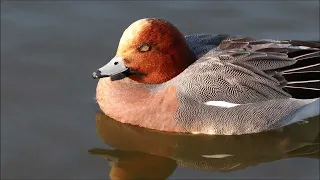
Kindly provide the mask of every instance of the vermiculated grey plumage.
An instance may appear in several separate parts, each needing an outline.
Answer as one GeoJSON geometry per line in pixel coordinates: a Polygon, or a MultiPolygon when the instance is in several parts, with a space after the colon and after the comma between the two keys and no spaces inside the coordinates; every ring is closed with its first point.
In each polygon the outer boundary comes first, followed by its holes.
{"type": "Polygon", "coordinates": [[[204,35],[193,35],[185,37],[188,43],[190,48],[199,59],[176,77],[164,84],[177,84],[179,106],[176,116],[177,121],[189,132],[199,132],[217,134],[236,134],[253,133],[281,127],[299,120],[293,117],[292,113],[310,103],[319,103],[319,99],[295,99],[288,93],[286,88],[287,82],[282,71],[288,70],[288,67],[294,66],[298,61],[306,61],[310,59],[316,59],[319,63],[319,48],[314,46],[319,45],[315,41],[310,48],[304,44],[296,46],[289,41],[267,40],[269,39],[258,40],[248,37],[236,37],[225,35],[216,36],[204,35]],[[205,105],[204,103],[209,101],[223,101],[240,105],[229,108],[205,105]],[[296,56],[292,56],[295,52],[296,56]]]}

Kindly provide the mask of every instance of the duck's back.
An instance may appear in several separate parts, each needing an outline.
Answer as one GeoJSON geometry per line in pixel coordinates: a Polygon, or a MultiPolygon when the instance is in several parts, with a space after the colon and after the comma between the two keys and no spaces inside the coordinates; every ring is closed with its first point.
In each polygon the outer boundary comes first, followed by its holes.
{"type": "MultiPolygon", "coordinates": [[[[256,40],[252,38],[242,38],[222,36],[211,37],[207,34],[187,37],[190,49],[200,58],[174,79],[178,84],[178,94],[179,108],[176,114],[176,119],[187,131],[217,134],[242,134],[259,132],[284,126],[304,119],[312,116],[319,115],[319,99],[295,99],[285,90],[288,84],[283,75],[287,72],[291,72],[292,67],[299,61],[310,60],[319,60],[319,49],[312,49],[304,45],[296,46],[287,41],[263,40],[256,40]],[[291,58],[289,54],[298,52],[302,53],[291,58]]],[[[316,97],[320,97],[318,93],[316,97]]]]}
{"type": "Polygon", "coordinates": [[[265,77],[270,77],[276,79],[280,84],[280,88],[295,98],[304,99],[319,97],[320,87],[319,79],[320,75],[320,42],[314,41],[300,41],[294,40],[286,41],[263,39],[255,39],[250,37],[223,35],[219,35],[215,36],[211,35],[195,35],[185,36],[190,48],[198,58],[198,62],[216,60],[229,63],[246,68],[265,77]],[[256,71],[262,71],[262,73],[256,71]]]}

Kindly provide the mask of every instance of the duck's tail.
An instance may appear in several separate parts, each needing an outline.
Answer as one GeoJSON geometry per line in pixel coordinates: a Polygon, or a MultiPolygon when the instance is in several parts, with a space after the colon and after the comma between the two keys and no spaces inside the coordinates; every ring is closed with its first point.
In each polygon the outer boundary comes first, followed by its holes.
{"type": "Polygon", "coordinates": [[[297,60],[297,63],[287,67],[281,69],[281,73],[287,81],[285,88],[294,98],[305,99],[315,98],[320,97],[320,41],[297,41],[293,40],[289,43],[300,48],[287,54],[288,56],[297,60]],[[314,48],[311,50],[307,48],[314,48]]]}

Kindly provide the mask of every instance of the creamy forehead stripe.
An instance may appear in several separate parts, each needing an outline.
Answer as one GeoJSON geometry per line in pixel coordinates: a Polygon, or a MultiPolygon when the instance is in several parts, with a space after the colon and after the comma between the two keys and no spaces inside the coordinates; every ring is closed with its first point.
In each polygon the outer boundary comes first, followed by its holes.
{"type": "Polygon", "coordinates": [[[143,19],[144,20],[139,20],[131,24],[124,32],[120,40],[119,44],[124,44],[133,39],[135,38],[133,37],[136,37],[138,33],[144,29],[149,23],[147,20],[143,19]]]}

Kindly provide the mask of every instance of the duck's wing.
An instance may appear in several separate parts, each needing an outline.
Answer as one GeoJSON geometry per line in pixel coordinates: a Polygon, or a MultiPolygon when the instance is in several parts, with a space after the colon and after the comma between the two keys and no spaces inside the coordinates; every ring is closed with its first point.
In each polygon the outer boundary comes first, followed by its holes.
{"type": "Polygon", "coordinates": [[[295,51],[287,54],[292,58],[298,59],[297,63],[290,66],[278,69],[281,73],[288,83],[285,87],[286,91],[290,93],[293,97],[302,99],[307,98],[312,98],[320,96],[320,51],[319,53],[320,46],[320,42],[312,41],[302,41],[290,40],[290,44],[301,47],[312,47],[309,49],[304,49],[295,51]]]}
{"type": "Polygon", "coordinates": [[[256,61],[256,63],[261,63],[263,66],[255,66],[262,70],[266,73],[281,81],[286,80],[281,84],[285,84],[284,89],[295,98],[312,98],[319,97],[320,89],[320,42],[314,41],[281,40],[269,40],[271,39],[258,40],[248,37],[241,38],[233,37],[228,37],[222,41],[216,49],[217,50],[232,50],[237,51],[260,52],[286,57],[296,60],[295,63],[288,66],[274,67],[274,68],[265,70],[263,69],[266,63],[270,63],[269,61],[261,62],[256,61]]]}
{"type": "MultiPolygon", "coordinates": [[[[224,51],[220,54],[201,59],[181,73],[176,79],[177,91],[177,96],[179,107],[176,113],[175,118],[186,131],[215,134],[223,134],[225,135],[254,133],[282,127],[289,124],[303,120],[303,119],[319,115],[319,111],[320,99],[298,99],[290,98],[290,95],[283,90],[281,82],[257,68],[258,64],[244,64],[248,61],[261,60],[266,57],[269,61],[279,62],[277,67],[289,65],[295,61],[290,58],[270,55],[265,53],[234,53],[224,51]],[[238,62],[231,60],[234,60],[241,56],[238,62]],[[226,61],[220,60],[221,57],[226,59],[226,61]]],[[[266,65],[266,69],[273,67],[272,63],[266,65]]]]}
{"type": "Polygon", "coordinates": [[[300,121],[306,118],[319,115],[320,98],[314,99],[299,99],[291,98],[291,95],[284,90],[288,82],[284,79],[286,71],[296,65],[298,61],[315,60],[319,57],[319,49],[310,45],[296,45],[289,41],[263,40],[255,40],[251,38],[234,38],[230,40],[226,39],[222,40],[218,46],[200,57],[197,61],[175,78],[175,85],[177,85],[177,98],[179,103],[179,107],[175,116],[178,122],[188,131],[215,134],[242,134],[258,132],[282,127],[289,124],[300,121]]]}
{"type": "MultiPolygon", "coordinates": [[[[219,38],[214,38],[210,41],[210,36],[197,36],[196,44],[202,44],[202,46],[217,46],[203,55],[197,62],[188,68],[185,73],[188,76],[194,78],[196,82],[185,82],[185,84],[192,83],[197,83],[199,87],[196,91],[199,91],[197,99],[203,102],[212,99],[216,99],[220,101],[230,100],[227,102],[240,103],[251,102],[277,98],[285,98],[290,96],[287,92],[296,97],[301,94],[301,89],[309,89],[305,87],[311,83],[300,84],[298,81],[302,79],[301,77],[312,76],[314,80],[319,77],[319,70],[306,70],[310,67],[314,68],[319,67],[320,58],[320,43],[315,42],[291,41],[283,41],[263,39],[264,40],[257,40],[250,37],[243,37],[219,36],[219,38]],[[287,89],[298,84],[300,85],[300,93],[293,93],[287,89]],[[298,77],[296,71],[296,69],[300,70],[298,77]],[[200,37],[205,37],[201,42],[200,37]]],[[[314,94],[309,93],[305,98],[310,98],[319,97],[319,92],[313,87],[314,94]]],[[[312,81],[314,85],[320,82],[312,81]]]]}
{"type": "Polygon", "coordinates": [[[290,58],[266,53],[254,52],[213,51],[211,51],[190,66],[178,76],[180,90],[187,96],[196,100],[199,102],[218,101],[222,101],[239,104],[249,103],[268,100],[268,99],[281,98],[287,98],[291,96],[283,90],[282,82],[262,71],[278,67],[283,67],[295,63],[295,60],[290,58]],[[263,63],[266,61],[270,63],[263,63]]]}

